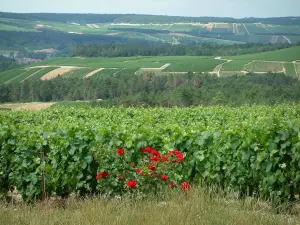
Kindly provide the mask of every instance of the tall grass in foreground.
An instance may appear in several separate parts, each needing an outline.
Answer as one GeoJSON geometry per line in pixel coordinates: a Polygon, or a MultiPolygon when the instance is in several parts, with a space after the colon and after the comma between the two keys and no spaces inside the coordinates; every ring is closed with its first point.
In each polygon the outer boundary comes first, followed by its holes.
{"type": "Polygon", "coordinates": [[[146,200],[118,199],[109,200],[98,198],[92,198],[80,200],[70,199],[64,202],[56,203],[50,202],[38,203],[33,206],[28,205],[8,206],[4,204],[0,204],[0,224],[10,225],[27,224],[33,225],[50,224],[106,224],[138,225],[171,224],[186,224],[190,225],[195,224],[241,224],[245,225],[249,224],[271,224],[300,224],[300,214],[289,214],[282,212],[277,215],[269,204],[256,199],[248,199],[244,201],[239,200],[233,195],[228,195],[216,194],[215,189],[209,189],[195,188],[186,194],[181,192],[174,192],[159,200],[155,197],[150,197],[146,200]]]}

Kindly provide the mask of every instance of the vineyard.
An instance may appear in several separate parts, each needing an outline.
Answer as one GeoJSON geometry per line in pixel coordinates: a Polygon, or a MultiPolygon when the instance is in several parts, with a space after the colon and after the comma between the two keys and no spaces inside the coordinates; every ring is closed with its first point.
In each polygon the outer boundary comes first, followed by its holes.
{"type": "MultiPolygon", "coordinates": [[[[66,107],[59,107],[37,112],[29,111],[0,111],[0,188],[5,192],[12,183],[27,201],[41,197],[41,172],[45,170],[45,188],[48,196],[53,195],[64,196],[74,192],[84,194],[94,193],[115,194],[121,188],[124,193],[128,189],[122,189],[125,183],[129,187],[135,187],[136,191],[149,189],[144,188],[146,178],[141,178],[141,172],[147,173],[163,166],[163,155],[174,154],[178,159],[178,166],[172,168],[172,185],[179,186],[186,182],[193,185],[198,183],[217,184],[225,190],[229,189],[238,192],[241,196],[250,195],[273,200],[277,202],[299,199],[300,188],[300,106],[278,105],[273,107],[263,106],[245,106],[238,108],[225,107],[163,108],[108,108],[85,109],[66,107]],[[144,151],[153,154],[151,159],[155,164],[144,165],[141,155],[144,151]],[[123,174],[129,174],[123,180],[112,174],[118,174],[123,168],[123,174]],[[41,152],[45,152],[45,161],[41,161],[41,152]],[[105,192],[107,186],[109,181],[110,191],[105,192]],[[117,158],[118,154],[125,158],[117,158]],[[136,173],[138,165],[140,170],[136,173]],[[107,184],[105,179],[108,175],[107,184]]],[[[152,176],[151,182],[162,182],[160,177],[152,176]]],[[[170,175],[163,178],[168,180],[170,175]]]]}

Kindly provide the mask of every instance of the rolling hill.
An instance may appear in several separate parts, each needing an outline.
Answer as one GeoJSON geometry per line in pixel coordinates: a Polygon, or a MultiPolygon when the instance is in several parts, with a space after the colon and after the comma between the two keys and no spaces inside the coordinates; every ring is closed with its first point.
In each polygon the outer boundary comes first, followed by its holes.
{"type": "Polygon", "coordinates": [[[67,78],[77,77],[84,78],[94,78],[103,74],[110,75],[114,75],[120,73],[134,74],[147,73],[165,74],[172,73],[183,73],[190,72],[216,74],[217,76],[242,75],[250,72],[255,73],[266,73],[270,72],[277,73],[283,73],[289,76],[300,78],[300,62],[296,61],[300,59],[300,46],[294,47],[268,52],[230,57],[212,57],[190,56],[169,56],[125,57],[117,57],[113,58],[97,57],[86,58],[82,57],[63,57],[53,58],[37,63],[31,65],[24,68],[7,71],[0,73],[0,83],[20,83],[29,80],[39,79],[44,80],[52,79],[60,75],[67,78]]]}
{"type": "Polygon", "coordinates": [[[294,44],[300,41],[300,17],[272,18],[246,18],[242,19],[207,17],[185,17],[163,16],[137,15],[73,14],[33,13],[10,13],[0,12],[0,33],[1,37],[0,46],[0,50],[13,50],[22,46],[32,50],[47,48],[62,48],[57,46],[60,41],[64,45],[68,44],[94,42],[112,42],[117,43],[121,42],[142,43],[166,43],[173,44],[210,43],[227,44],[250,43],[285,43],[294,44]],[[28,42],[20,42],[20,39],[26,39],[28,42]],[[55,40],[57,36],[60,40],[55,40]]]}

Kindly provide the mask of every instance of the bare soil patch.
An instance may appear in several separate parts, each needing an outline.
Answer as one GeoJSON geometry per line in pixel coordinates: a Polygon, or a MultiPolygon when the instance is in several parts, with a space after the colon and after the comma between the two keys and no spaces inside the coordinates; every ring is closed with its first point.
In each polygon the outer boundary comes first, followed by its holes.
{"type": "Polygon", "coordinates": [[[43,76],[42,78],[41,76],[41,80],[49,80],[54,78],[58,76],[58,75],[62,75],[73,70],[80,69],[83,67],[67,66],[63,66],[61,67],[51,71],[43,76]]]}
{"type": "Polygon", "coordinates": [[[168,34],[172,36],[185,37],[195,37],[195,36],[182,33],[170,33],[168,34]]]}
{"type": "Polygon", "coordinates": [[[120,32],[116,32],[112,33],[108,33],[104,35],[112,36],[115,36],[120,34],[120,32]]]}
{"type": "Polygon", "coordinates": [[[35,50],[32,52],[39,52],[52,53],[56,51],[56,49],[52,48],[48,48],[50,49],[45,49],[35,50]]]}
{"type": "Polygon", "coordinates": [[[32,102],[30,103],[22,103],[4,104],[0,104],[0,108],[4,108],[14,110],[39,110],[48,108],[57,102],[49,102],[45,103],[39,102],[32,102]]]}

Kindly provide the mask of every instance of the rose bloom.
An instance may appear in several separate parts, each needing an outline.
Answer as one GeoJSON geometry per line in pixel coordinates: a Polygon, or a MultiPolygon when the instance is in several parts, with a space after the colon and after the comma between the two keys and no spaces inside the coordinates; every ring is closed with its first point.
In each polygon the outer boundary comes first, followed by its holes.
{"type": "Polygon", "coordinates": [[[146,153],[151,153],[152,150],[154,150],[150,147],[148,146],[145,148],[141,148],[141,152],[146,153]]]}
{"type": "Polygon", "coordinates": [[[127,183],[127,187],[130,188],[135,188],[136,186],[136,181],[134,180],[128,180],[127,183]]]}
{"type": "Polygon", "coordinates": [[[164,182],[165,181],[167,180],[167,176],[166,175],[162,175],[161,178],[164,182]]]}
{"type": "Polygon", "coordinates": [[[154,171],[156,169],[155,166],[154,166],[150,164],[148,167],[148,169],[154,171]]]}
{"type": "Polygon", "coordinates": [[[131,165],[132,168],[135,168],[135,164],[133,162],[131,165]]]}
{"type": "Polygon", "coordinates": [[[97,180],[101,178],[106,179],[108,175],[108,173],[104,171],[105,172],[98,172],[96,178],[97,180]]]}
{"type": "Polygon", "coordinates": [[[180,151],[176,150],[172,150],[168,152],[167,155],[173,155],[178,159],[176,160],[171,161],[174,163],[179,162],[183,162],[184,160],[183,152],[182,154],[180,151]]]}
{"type": "Polygon", "coordinates": [[[188,190],[186,191],[190,190],[190,185],[185,181],[184,180],[181,184],[181,190],[188,190]]]}
{"type": "Polygon", "coordinates": [[[167,162],[169,161],[168,157],[164,156],[161,158],[162,161],[167,162]]]}
{"type": "Polygon", "coordinates": [[[116,150],[116,153],[119,155],[123,155],[124,153],[124,149],[122,148],[120,148],[116,150]]]}

